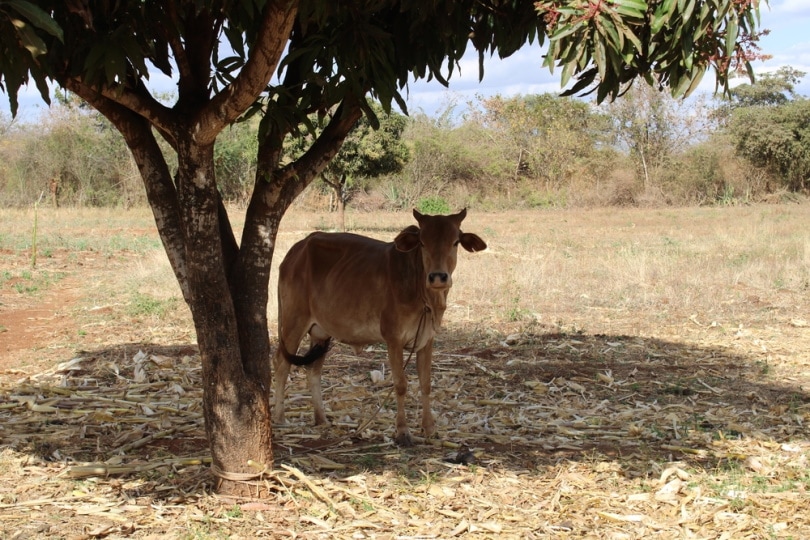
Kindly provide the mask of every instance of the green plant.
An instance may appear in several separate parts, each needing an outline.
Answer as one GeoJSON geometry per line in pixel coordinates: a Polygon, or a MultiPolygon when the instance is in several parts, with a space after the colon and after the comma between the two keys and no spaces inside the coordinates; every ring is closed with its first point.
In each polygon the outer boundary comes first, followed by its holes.
{"type": "Polygon", "coordinates": [[[242,509],[239,505],[235,504],[224,513],[229,518],[237,519],[243,517],[243,513],[242,509]]]}
{"type": "Polygon", "coordinates": [[[420,199],[417,205],[417,208],[421,213],[434,215],[443,214],[449,214],[451,210],[449,203],[443,198],[439,196],[433,196],[420,199]]]}
{"type": "Polygon", "coordinates": [[[13,287],[18,294],[27,294],[37,292],[38,288],[36,284],[26,284],[22,282],[18,282],[13,285],[13,287]]]}
{"type": "Polygon", "coordinates": [[[131,301],[128,305],[126,310],[129,315],[135,317],[140,317],[151,316],[160,317],[167,313],[175,305],[177,300],[175,298],[163,299],[158,299],[149,295],[137,292],[133,294],[131,301]]]}
{"type": "Polygon", "coordinates": [[[510,299],[509,304],[505,313],[506,320],[510,322],[517,322],[521,320],[526,316],[528,312],[524,309],[520,307],[520,298],[517,294],[510,299]]]}

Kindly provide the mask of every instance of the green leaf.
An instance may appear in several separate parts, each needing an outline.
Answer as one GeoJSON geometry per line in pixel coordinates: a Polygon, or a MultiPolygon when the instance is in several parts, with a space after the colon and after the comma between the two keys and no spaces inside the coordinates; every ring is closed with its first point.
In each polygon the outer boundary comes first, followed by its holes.
{"type": "Polygon", "coordinates": [[[725,48],[725,53],[729,56],[733,54],[738,34],[738,24],[736,14],[733,14],[728,22],[726,31],[725,48]]]}
{"type": "Polygon", "coordinates": [[[643,47],[641,42],[634,32],[632,28],[626,25],[624,21],[620,18],[617,18],[613,20],[616,25],[618,32],[622,35],[623,39],[629,40],[633,46],[637,51],[642,51],[643,47]]]}
{"type": "Polygon", "coordinates": [[[706,70],[706,66],[699,66],[693,73],[691,82],[689,86],[686,90],[683,97],[688,97],[698,86],[706,70]]]}
{"type": "Polygon", "coordinates": [[[126,55],[126,56],[139,73],[144,75],[148,79],[149,70],[146,65],[143,52],[135,38],[131,33],[127,35],[122,35],[124,32],[117,32],[117,36],[116,40],[126,55]]]}
{"type": "Polygon", "coordinates": [[[126,73],[126,58],[122,49],[115,47],[110,47],[106,52],[104,56],[104,70],[107,84],[113,86],[124,81],[126,73]]]}
{"type": "Polygon", "coordinates": [[[47,47],[43,41],[37,36],[35,32],[26,22],[19,19],[12,20],[12,24],[16,27],[18,35],[24,47],[30,52],[33,57],[41,56],[47,52],[47,47]]]}
{"type": "Polygon", "coordinates": [[[565,87],[568,83],[575,70],[576,64],[572,62],[568,62],[564,67],[561,76],[561,87],[565,87]]]}
{"type": "Polygon", "coordinates": [[[598,72],[595,68],[592,68],[580,74],[577,81],[572,88],[561,93],[562,96],[567,96],[576,95],[584,89],[592,84],[595,79],[598,72]]]}
{"type": "Polygon", "coordinates": [[[615,7],[615,11],[619,14],[627,17],[636,18],[643,18],[647,12],[648,6],[646,2],[642,0],[620,0],[615,7]]]}
{"type": "Polygon", "coordinates": [[[696,0],[688,0],[688,2],[681,12],[681,20],[686,21],[691,18],[693,12],[695,7],[696,0]]]}
{"type": "Polygon", "coordinates": [[[681,41],[682,45],[682,58],[684,67],[688,70],[691,70],[693,65],[693,52],[694,44],[692,38],[688,35],[684,35],[684,37],[681,41]]]}
{"type": "Polygon", "coordinates": [[[604,33],[604,34],[613,45],[615,49],[620,51],[624,49],[624,40],[622,35],[617,30],[615,25],[607,18],[603,18],[599,27],[604,33]]]}
{"type": "Polygon", "coordinates": [[[35,27],[45,31],[51,35],[57,38],[60,42],[64,42],[63,30],[47,13],[37,6],[25,0],[6,0],[2,3],[10,7],[35,27]]]}
{"type": "Polygon", "coordinates": [[[582,20],[570,26],[566,25],[561,25],[549,38],[550,41],[558,41],[566,37],[571,35],[576,32],[586,23],[582,20]]]}
{"type": "Polygon", "coordinates": [[[602,39],[596,38],[594,45],[594,61],[598,70],[600,78],[604,79],[608,67],[606,54],[605,45],[602,39]]]}
{"type": "Polygon", "coordinates": [[[677,4],[675,0],[664,0],[656,10],[651,19],[651,33],[654,35],[658,33],[664,26],[668,24],[670,19],[677,4]]]}

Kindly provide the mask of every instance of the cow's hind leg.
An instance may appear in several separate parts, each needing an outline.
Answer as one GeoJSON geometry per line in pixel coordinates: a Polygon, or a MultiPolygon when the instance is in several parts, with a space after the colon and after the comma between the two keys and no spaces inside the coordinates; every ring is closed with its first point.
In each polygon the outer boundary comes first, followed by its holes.
{"type": "Polygon", "coordinates": [[[277,424],[285,424],[284,407],[285,390],[292,364],[285,358],[281,351],[281,347],[286,347],[290,353],[295,354],[300,343],[306,332],[306,321],[290,321],[288,324],[280,325],[279,332],[279,345],[275,353],[273,360],[273,371],[274,403],[272,415],[273,422],[277,424]],[[292,348],[292,352],[288,349],[292,348]]]}
{"type": "Polygon", "coordinates": [[[314,421],[315,425],[328,424],[323,405],[321,382],[321,374],[327,350],[329,346],[330,336],[324,333],[320,327],[315,324],[310,331],[310,335],[311,347],[319,346],[324,350],[324,354],[307,367],[307,377],[311,395],[314,412],[314,421]]]}
{"type": "MultiPolygon", "coordinates": [[[[284,411],[284,401],[286,384],[290,371],[291,365],[284,357],[278,349],[274,355],[273,364],[274,406],[272,414],[273,422],[277,424],[282,424],[285,422],[284,411]]],[[[284,346],[280,344],[279,347],[284,346]]]]}
{"type": "Polygon", "coordinates": [[[307,367],[307,377],[311,395],[314,412],[314,425],[328,424],[324,409],[322,396],[321,383],[321,375],[322,367],[326,356],[323,356],[307,367]]]}

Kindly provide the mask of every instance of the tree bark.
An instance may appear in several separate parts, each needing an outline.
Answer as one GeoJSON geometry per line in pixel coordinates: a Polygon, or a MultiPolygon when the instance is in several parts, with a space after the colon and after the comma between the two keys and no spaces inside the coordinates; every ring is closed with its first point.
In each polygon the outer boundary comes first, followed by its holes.
{"type": "MultiPolygon", "coordinates": [[[[228,279],[225,248],[230,239],[223,239],[220,213],[221,203],[215,183],[213,160],[213,145],[186,144],[179,140],[178,198],[186,242],[186,256],[191,294],[191,310],[197,334],[203,372],[203,405],[207,435],[212,452],[213,470],[220,478],[220,490],[232,494],[255,495],[244,481],[257,472],[250,463],[258,463],[260,467],[273,467],[272,441],[268,388],[248,373],[243,364],[243,352],[240,346],[238,319],[228,279]]],[[[269,355],[262,360],[269,363],[269,355]]]]}

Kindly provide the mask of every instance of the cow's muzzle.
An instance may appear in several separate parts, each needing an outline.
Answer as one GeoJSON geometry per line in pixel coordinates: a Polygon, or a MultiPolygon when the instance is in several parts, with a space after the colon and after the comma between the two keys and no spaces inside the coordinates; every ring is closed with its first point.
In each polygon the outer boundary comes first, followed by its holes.
{"type": "Polygon", "coordinates": [[[451,283],[449,274],[445,272],[432,272],[428,274],[428,280],[430,287],[435,288],[445,288],[449,287],[451,283]]]}

